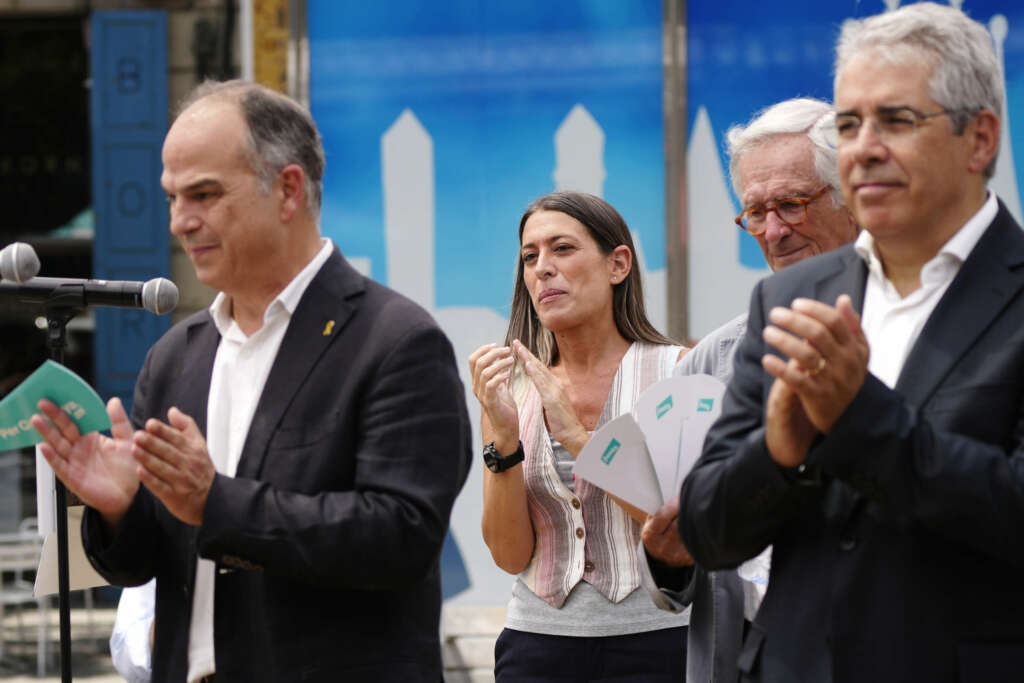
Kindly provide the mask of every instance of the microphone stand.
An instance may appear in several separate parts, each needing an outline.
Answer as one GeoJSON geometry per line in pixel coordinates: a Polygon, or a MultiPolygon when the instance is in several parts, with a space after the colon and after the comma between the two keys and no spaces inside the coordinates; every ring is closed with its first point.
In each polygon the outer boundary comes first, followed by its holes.
{"type": "MultiPolygon", "coordinates": [[[[59,624],[61,676],[62,683],[72,683],[71,665],[70,592],[68,526],[66,488],[58,477],[54,477],[58,550],[59,624]]],[[[69,321],[81,311],[61,302],[61,295],[56,291],[45,306],[47,325],[47,346],[52,360],[63,365],[67,338],[66,326],[69,321]]]]}
{"type": "MultiPolygon", "coordinates": [[[[61,683],[71,683],[70,581],[67,506],[67,490],[59,478],[54,477],[58,552],[58,582],[60,634],[61,683]]],[[[87,300],[85,296],[86,281],[61,283],[49,293],[43,305],[47,321],[47,343],[50,359],[59,364],[64,365],[64,351],[67,344],[67,323],[83,310],[87,300]]],[[[173,308],[177,301],[177,289],[170,283],[173,302],[156,292],[154,308],[143,303],[144,308],[156,312],[162,307],[167,308],[162,313],[173,308]]],[[[33,278],[38,269],[38,258],[35,267],[25,280],[33,278]]],[[[144,287],[141,296],[144,303],[146,296],[144,287]]],[[[15,281],[21,281],[22,277],[17,277],[15,281]]],[[[109,305],[97,301],[98,305],[109,305]]]]}

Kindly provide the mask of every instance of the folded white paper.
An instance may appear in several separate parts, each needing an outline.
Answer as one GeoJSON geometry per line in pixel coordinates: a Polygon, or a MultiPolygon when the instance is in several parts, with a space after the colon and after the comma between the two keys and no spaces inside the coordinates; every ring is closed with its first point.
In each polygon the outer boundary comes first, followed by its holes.
{"type": "Polygon", "coordinates": [[[608,422],[590,438],[577,458],[573,471],[576,476],[584,479],[641,509],[652,512],[661,505],[661,495],[657,475],[646,447],[643,433],[631,414],[625,414],[608,422]]]}
{"type": "Polygon", "coordinates": [[[640,395],[632,412],[611,420],[594,433],[577,458],[573,474],[600,487],[609,493],[651,514],[678,493],[682,480],[699,457],[707,431],[720,413],[720,403],[726,385],[710,375],[691,375],[667,378],[651,386],[640,395]]]}

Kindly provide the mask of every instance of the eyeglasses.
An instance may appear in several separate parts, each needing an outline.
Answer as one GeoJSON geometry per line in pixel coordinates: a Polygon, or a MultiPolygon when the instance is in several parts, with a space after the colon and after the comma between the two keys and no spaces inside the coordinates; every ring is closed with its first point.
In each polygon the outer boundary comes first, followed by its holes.
{"type": "MultiPolygon", "coordinates": [[[[923,113],[909,106],[900,106],[896,107],[881,107],[870,120],[874,131],[883,142],[911,135],[928,119],[945,115],[951,116],[966,113],[973,113],[968,109],[944,109],[929,113],[923,113]]],[[[859,137],[864,120],[858,114],[845,113],[836,115],[835,122],[838,139],[842,141],[853,141],[859,137]]]]}
{"type": "Polygon", "coordinates": [[[747,208],[735,218],[735,223],[752,235],[759,236],[766,231],[768,214],[773,211],[783,223],[789,226],[795,226],[806,220],[808,205],[823,195],[832,188],[829,184],[808,197],[801,197],[797,196],[780,198],[773,201],[774,205],[770,207],[766,204],[756,204],[747,208]]]}

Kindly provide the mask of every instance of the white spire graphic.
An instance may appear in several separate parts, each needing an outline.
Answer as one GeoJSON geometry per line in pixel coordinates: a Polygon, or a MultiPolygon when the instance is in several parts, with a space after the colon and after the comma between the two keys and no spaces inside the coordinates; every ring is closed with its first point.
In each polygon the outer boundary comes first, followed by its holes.
{"type": "Polygon", "coordinates": [[[741,231],[733,222],[735,212],[706,108],[702,106],[698,109],[687,152],[688,232],[688,297],[689,309],[688,332],[693,337],[701,337],[748,307],[750,292],[757,281],[769,274],[766,266],[762,269],[747,268],[739,262],[741,231]]]}
{"type": "MultiPolygon", "coordinates": [[[[556,190],[569,190],[586,192],[599,197],[603,196],[603,184],[606,174],[603,157],[605,137],[603,129],[582,104],[576,104],[558,127],[554,135],[556,167],[553,173],[556,190]]],[[[667,329],[668,315],[667,304],[667,276],[664,268],[654,271],[647,267],[638,233],[632,232],[636,253],[636,265],[642,274],[645,304],[650,322],[661,332],[667,329]]]]}
{"type": "Polygon", "coordinates": [[[382,174],[388,279],[389,286],[431,311],[435,305],[434,282],[434,163],[432,138],[411,111],[406,108],[381,138],[382,174]]]}
{"type": "Polygon", "coordinates": [[[556,189],[582,191],[601,197],[603,193],[603,185],[606,175],[603,158],[605,136],[603,131],[597,122],[581,104],[576,104],[557,129],[554,136],[556,159],[556,168],[553,174],[556,189]]]}
{"type": "MultiPolygon", "coordinates": [[[[417,302],[431,312],[452,343],[466,394],[466,402],[474,432],[473,443],[482,443],[479,431],[479,405],[472,393],[472,382],[465,359],[482,344],[503,341],[508,321],[488,307],[472,306],[437,308],[435,298],[435,177],[433,143],[430,135],[410,109],[405,109],[381,137],[381,154],[384,209],[384,227],[387,255],[388,285],[417,302]]],[[[465,604],[488,604],[507,595],[508,576],[494,565],[480,533],[482,475],[480,466],[473,466],[462,494],[456,500],[451,517],[450,530],[460,550],[472,586],[460,594],[453,601],[465,604]]],[[[363,268],[370,269],[369,259],[363,259],[363,268]]]]}
{"type": "Polygon", "coordinates": [[[963,4],[963,0],[949,0],[949,5],[956,9],[961,9],[963,4]]]}
{"type": "MultiPolygon", "coordinates": [[[[1001,121],[1000,146],[995,175],[989,182],[989,187],[1003,202],[1019,224],[1023,224],[1021,205],[1012,150],[1010,129],[1011,121],[1008,110],[1008,104],[1004,96],[1003,110],[1000,114],[1001,121]]],[[[993,37],[996,54],[999,63],[1005,92],[1005,76],[1004,43],[1008,33],[1008,21],[1004,15],[996,14],[990,19],[988,27],[993,37]]]]}
{"type": "Polygon", "coordinates": [[[898,8],[899,4],[900,4],[900,0],[883,0],[886,7],[886,11],[892,11],[898,8]]]}

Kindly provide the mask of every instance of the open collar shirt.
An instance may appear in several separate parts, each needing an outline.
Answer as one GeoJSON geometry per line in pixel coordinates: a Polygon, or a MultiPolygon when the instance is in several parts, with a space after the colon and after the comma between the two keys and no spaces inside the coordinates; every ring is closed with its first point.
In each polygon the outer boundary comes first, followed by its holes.
{"type": "Polygon", "coordinates": [[[994,219],[998,211],[998,203],[994,193],[989,193],[986,201],[978,212],[961,227],[922,268],[920,274],[921,286],[903,298],[885,274],[882,262],[877,255],[873,236],[866,230],[862,231],[855,242],[855,250],[868,266],[861,324],[870,347],[868,370],[891,388],[895,387],[906,358],[931,314],[979,239],[994,219]]]}
{"type": "MultiPolygon", "coordinates": [[[[333,242],[323,238],[320,250],[266,308],[262,327],[247,337],[232,316],[231,299],[221,291],[210,306],[210,312],[221,339],[216,353],[209,390],[206,434],[207,448],[218,474],[234,477],[254,412],[292,316],[307,288],[333,251],[333,242]]],[[[215,562],[198,557],[189,641],[188,681],[195,681],[215,671],[213,620],[215,562]]]]}

